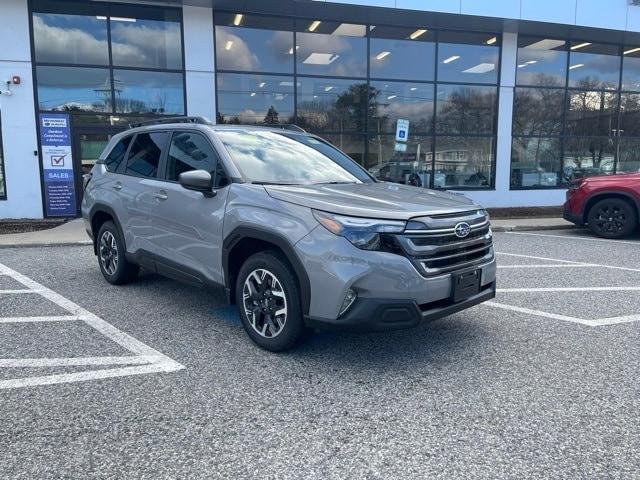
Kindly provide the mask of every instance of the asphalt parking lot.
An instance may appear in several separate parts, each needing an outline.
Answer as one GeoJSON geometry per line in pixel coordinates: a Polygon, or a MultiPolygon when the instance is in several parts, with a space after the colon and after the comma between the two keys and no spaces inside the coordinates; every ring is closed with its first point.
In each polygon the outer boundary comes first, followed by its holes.
{"type": "Polygon", "coordinates": [[[249,342],[233,308],[222,305],[222,296],[148,274],[126,287],[112,287],[103,280],[90,247],[0,249],[0,474],[1,478],[382,478],[640,478],[640,237],[616,242],[597,239],[582,230],[495,234],[499,265],[499,293],[495,301],[412,330],[379,334],[320,333],[299,350],[277,355],[262,351],[249,342]]]}

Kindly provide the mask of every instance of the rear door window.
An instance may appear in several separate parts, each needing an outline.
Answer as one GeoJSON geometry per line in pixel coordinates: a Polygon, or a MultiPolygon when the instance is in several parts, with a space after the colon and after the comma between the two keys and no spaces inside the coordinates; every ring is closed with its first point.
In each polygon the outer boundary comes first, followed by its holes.
{"type": "Polygon", "coordinates": [[[157,176],[160,159],[168,138],[168,132],[152,132],[150,133],[141,133],[137,135],[130,149],[126,167],[124,174],[140,177],[151,178],[156,178],[157,176]]]}
{"type": "Polygon", "coordinates": [[[114,172],[118,170],[118,168],[124,159],[129,145],[131,141],[132,136],[127,136],[119,141],[113,148],[109,154],[103,162],[106,168],[110,172],[114,172]]]}

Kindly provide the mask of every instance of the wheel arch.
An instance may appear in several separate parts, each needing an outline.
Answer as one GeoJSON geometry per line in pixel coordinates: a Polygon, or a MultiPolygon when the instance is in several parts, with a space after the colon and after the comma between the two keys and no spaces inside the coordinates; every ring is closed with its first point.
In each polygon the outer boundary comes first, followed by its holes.
{"type": "MultiPolygon", "coordinates": [[[[89,216],[91,227],[93,244],[94,254],[97,254],[97,244],[98,240],[97,237],[100,227],[107,221],[112,221],[115,225],[123,242],[125,242],[125,239],[121,225],[113,209],[107,205],[101,204],[95,204],[91,210],[89,216]]],[[[126,251],[126,244],[125,249],[126,251]]]]}
{"type": "Polygon", "coordinates": [[[640,219],[640,201],[630,194],[629,193],[617,190],[610,190],[605,191],[598,191],[587,198],[582,215],[584,224],[588,222],[588,216],[591,209],[597,202],[609,198],[617,198],[628,202],[634,210],[636,215],[636,219],[640,219]]]}
{"type": "Polygon", "coordinates": [[[222,264],[224,275],[224,284],[230,304],[235,302],[235,285],[238,272],[244,261],[252,255],[261,251],[274,250],[281,252],[292,268],[300,289],[302,311],[303,315],[308,315],[310,303],[310,283],[309,278],[303,265],[290,242],[284,237],[267,230],[255,227],[236,227],[226,238],[223,243],[222,254],[222,264]]]}

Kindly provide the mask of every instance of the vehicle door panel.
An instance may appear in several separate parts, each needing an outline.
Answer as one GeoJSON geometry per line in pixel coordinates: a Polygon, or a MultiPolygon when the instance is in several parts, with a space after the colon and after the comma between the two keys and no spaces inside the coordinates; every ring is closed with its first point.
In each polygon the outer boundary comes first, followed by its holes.
{"type": "Polygon", "coordinates": [[[201,193],[185,189],[176,181],[180,173],[198,168],[210,171],[215,178],[215,170],[218,165],[217,155],[210,143],[203,134],[195,132],[174,132],[169,148],[166,163],[168,176],[164,181],[156,182],[154,202],[151,212],[151,220],[153,227],[153,252],[166,260],[169,265],[174,264],[187,272],[216,283],[223,283],[221,263],[222,234],[225,208],[229,188],[218,188],[214,197],[207,197],[201,193]]]}

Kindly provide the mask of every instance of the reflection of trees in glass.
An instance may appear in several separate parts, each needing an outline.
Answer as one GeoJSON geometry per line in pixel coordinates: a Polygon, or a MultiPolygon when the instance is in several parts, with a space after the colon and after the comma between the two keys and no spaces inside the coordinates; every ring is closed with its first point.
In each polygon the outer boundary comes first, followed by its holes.
{"type": "Polygon", "coordinates": [[[588,135],[601,135],[608,136],[612,134],[615,127],[614,122],[613,115],[617,98],[617,94],[611,92],[588,90],[587,89],[595,87],[594,81],[585,80],[580,82],[580,88],[584,88],[584,91],[572,91],[570,94],[569,103],[568,122],[567,129],[569,134],[588,135]]]}
{"type": "Polygon", "coordinates": [[[579,172],[575,172],[575,170],[592,169],[599,171],[613,171],[613,140],[606,137],[599,138],[588,138],[584,139],[578,138],[570,138],[565,140],[565,166],[575,169],[571,176],[579,176],[579,172]]]}
{"type": "Polygon", "coordinates": [[[513,131],[514,135],[538,135],[545,136],[560,135],[562,128],[562,115],[564,103],[564,90],[550,89],[539,89],[517,88],[514,103],[513,131]]]}
{"type": "Polygon", "coordinates": [[[373,87],[368,87],[366,83],[352,84],[343,92],[336,96],[326,96],[320,99],[303,100],[298,106],[299,115],[298,124],[303,128],[310,131],[365,131],[365,119],[367,103],[374,114],[377,108],[375,99],[381,93],[373,87]]]}
{"type": "Polygon", "coordinates": [[[496,107],[496,97],[495,90],[488,91],[479,89],[461,87],[449,94],[446,100],[441,102],[436,115],[437,131],[451,133],[493,133],[496,107]]]}

